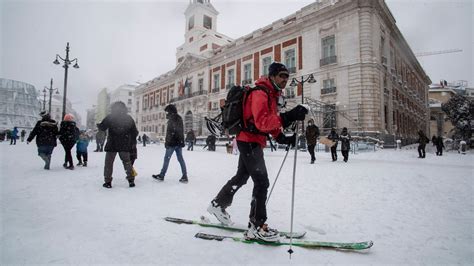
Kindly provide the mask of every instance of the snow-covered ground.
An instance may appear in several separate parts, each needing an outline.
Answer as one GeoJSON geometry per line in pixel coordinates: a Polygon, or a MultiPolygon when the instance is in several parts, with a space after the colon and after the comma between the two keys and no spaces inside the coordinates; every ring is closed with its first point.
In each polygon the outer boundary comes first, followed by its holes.
{"type": "MultiPolygon", "coordinates": [[[[195,219],[204,214],[209,203],[223,185],[236,172],[237,156],[225,153],[224,147],[218,147],[216,152],[203,151],[199,146],[192,152],[184,151],[190,181],[187,185],[177,182],[181,175],[179,165],[174,156],[164,182],[159,183],[150,176],[160,171],[165,148],[161,145],[138,146],[136,188],[129,188],[120,161],[116,160],[112,190],[103,188],[103,166],[105,153],[92,153],[95,143],[89,146],[89,164],[87,168],[77,167],[73,172],[62,168],[64,151],[59,145],[54,151],[51,171],[42,170],[43,162],[36,154],[36,145],[23,143],[12,147],[3,141],[0,145],[1,229],[1,264],[144,264],[167,265],[214,264],[221,265],[266,264],[270,265],[329,264],[422,264],[426,265],[473,264],[474,191],[473,186],[474,154],[461,155],[452,151],[439,158],[430,150],[425,159],[418,159],[416,150],[386,150],[350,155],[349,162],[331,162],[329,153],[318,152],[316,164],[310,165],[308,153],[298,153],[294,226],[295,231],[307,231],[306,239],[315,239],[323,241],[353,241],[374,240],[374,245],[369,251],[353,252],[322,249],[305,249],[294,247],[295,252],[290,260],[287,251],[289,247],[273,247],[224,241],[209,241],[193,238],[195,232],[230,233],[221,230],[190,225],[178,225],[162,220],[167,216],[195,219]]],[[[269,226],[282,230],[289,230],[290,222],[293,150],[290,154],[268,205],[269,226]]],[[[236,194],[233,204],[228,210],[236,223],[246,224],[253,185],[251,180],[236,194]]],[[[285,153],[283,150],[273,153],[267,150],[266,161],[270,180],[272,184],[285,153]]]]}

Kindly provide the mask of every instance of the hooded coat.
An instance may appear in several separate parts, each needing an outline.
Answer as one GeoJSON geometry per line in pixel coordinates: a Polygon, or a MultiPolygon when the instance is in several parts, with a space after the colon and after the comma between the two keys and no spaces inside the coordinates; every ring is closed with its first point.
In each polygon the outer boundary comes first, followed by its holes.
{"type": "Polygon", "coordinates": [[[57,122],[49,117],[49,115],[44,115],[40,121],[38,121],[33,129],[30,133],[26,141],[31,142],[36,136],[36,142],[37,146],[57,146],[56,137],[58,135],[58,131],[57,122]]]}
{"type": "Polygon", "coordinates": [[[59,136],[60,143],[66,146],[73,146],[77,141],[79,137],[79,130],[76,126],[76,123],[73,121],[62,121],[60,125],[59,136]]]}
{"type": "Polygon", "coordinates": [[[138,133],[135,123],[132,117],[127,114],[127,109],[124,103],[120,102],[115,102],[111,107],[111,114],[107,115],[102,122],[98,124],[98,128],[103,131],[108,130],[107,142],[104,150],[107,152],[129,152],[131,151],[138,133]]]}
{"type": "Polygon", "coordinates": [[[184,139],[184,130],[183,121],[181,117],[181,116],[174,112],[169,112],[167,115],[168,120],[167,125],[167,130],[165,140],[165,148],[178,146],[183,147],[185,146],[184,139]]]}
{"type": "Polygon", "coordinates": [[[316,145],[317,141],[318,136],[319,138],[320,133],[319,129],[316,125],[312,124],[307,126],[305,134],[306,134],[306,140],[308,145],[316,145]]]}
{"type": "Polygon", "coordinates": [[[341,133],[339,137],[339,138],[341,142],[341,150],[344,151],[349,151],[350,149],[350,143],[351,137],[347,130],[347,128],[344,128],[341,133]]]}
{"type": "MultiPolygon", "coordinates": [[[[255,85],[263,88],[266,90],[256,90],[252,91],[244,103],[243,114],[243,120],[247,123],[251,123],[262,133],[270,134],[275,138],[281,133],[282,121],[277,108],[278,97],[280,96],[281,92],[276,90],[273,86],[269,78],[265,77],[262,77],[255,82],[255,85]]],[[[253,133],[246,131],[242,131],[236,136],[238,141],[258,143],[263,149],[266,145],[266,135],[253,133]]]]}

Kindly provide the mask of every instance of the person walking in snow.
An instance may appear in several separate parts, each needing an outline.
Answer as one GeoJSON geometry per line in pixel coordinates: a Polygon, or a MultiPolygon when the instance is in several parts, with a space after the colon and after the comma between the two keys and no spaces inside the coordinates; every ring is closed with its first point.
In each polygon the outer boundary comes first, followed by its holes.
{"type": "Polygon", "coordinates": [[[98,126],[99,130],[105,131],[108,130],[107,139],[105,150],[106,153],[104,167],[104,182],[103,187],[108,188],[112,188],[112,184],[113,176],[112,178],[114,161],[117,154],[119,155],[126,173],[126,178],[129,183],[129,187],[135,187],[135,177],[133,173],[133,169],[130,158],[130,152],[132,149],[133,145],[136,145],[136,140],[138,133],[135,122],[131,116],[127,114],[128,110],[125,104],[118,100],[111,105],[111,113],[104,118],[98,126]]]}
{"type": "Polygon", "coordinates": [[[311,164],[314,164],[315,159],[316,160],[314,151],[317,143],[317,140],[320,134],[319,128],[314,124],[314,121],[315,120],[311,119],[308,121],[308,125],[305,132],[308,151],[310,153],[311,159],[311,164]]]}
{"type": "Polygon", "coordinates": [[[337,148],[339,139],[339,135],[336,133],[336,129],[334,128],[332,128],[330,134],[326,137],[330,140],[334,142],[334,145],[329,149],[331,150],[332,162],[337,161],[337,148]]]}
{"type": "Polygon", "coordinates": [[[148,141],[148,136],[145,134],[143,134],[142,139],[143,143],[143,147],[146,147],[146,145],[148,141]]]}
{"type": "Polygon", "coordinates": [[[347,128],[345,126],[342,130],[341,135],[340,133],[339,138],[341,142],[341,152],[344,159],[344,162],[347,162],[348,160],[350,148],[351,135],[348,132],[347,128]]]}
{"type": "Polygon", "coordinates": [[[89,138],[84,130],[79,136],[79,139],[77,140],[76,147],[76,157],[78,161],[78,166],[80,166],[87,167],[88,155],[87,149],[88,147],[89,142],[89,138]]]}
{"type": "Polygon", "coordinates": [[[15,127],[14,128],[11,132],[11,138],[10,145],[16,145],[16,141],[18,137],[18,129],[19,128],[15,127]]]}
{"type": "Polygon", "coordinates": [[[267,193],[269,185],[268,175],[265,163],[263,150],[266,144],[268,134],[272,135],[279,144],[294,144],[297,136],[287,137],[282,133],[281,128],[289,127],[294,121],[303,121],[308,110],[300,105],[285,113],[278,113],[277,103],[282,89],[286,87],[290,73],[284,64],[274,62],[269,67],[269,77],[261,77],[254,84],[262,89],[252,91],[245,100],[243,108],[243,118],[248,129],[240,131],[237,135],[237,145],[240,152],[237,173],[224,185],[216,196],[211,202],[207,210],[221,222],[225,224],[232,224],[230,216],[226,210],[232,203],[235,194],[251,177],[254,183],[249,218],[249,228],[245,236],[250,239],[259,239],[265,241],[276,241],[280,238],[278,231],[270,228],[266,222],[267,218],[266,205],[267,193]]]}
{"type": "Polygon", "coordinates": [[[165,107],[166,117],[168,120],[167,124],[167,128],[165,140],[165,146],[166,150],[163,164],[162,168],[159,174],[153,175],[151,176],[159,181],[163,181],[167,171],[171,157],[175,151],[176,155],[181,168],[182,176],[179,182],[183,183],[187,183],[188,179],[186,165],[182,153],[182,148],[185,147],[184,138],[184,130],[183,121],[181,117],[178,113],[175,105],[170,104],[165,107]]]}
{"type": "Polygon", "coordinates": [[[422,130],[419,130],[418,133],[418,137],[419,135],[418,141],[419,145],[418,146],[418,151],[419,157],[417,158],[425,158],[426,154],[425,149],[427,143],[429,143],[429,139],[428,138],[422,130]]]}
{"type": "Polygon", "coordinates": [[[193,147],[196,140],[195,134],[193,130],[194,129],[190,129],[187,133],[186,138],[185,140],[188,145],[187,150],[193,151],[193,147]]]}
{"type": "MultiPolygon", "coordinates": [[[[95,152],[103,152],[105,140],[106,140],[106,132],[99,129],[98,130],[96,134],[96,150],[93,151],[95,152]]],[[[99,125],[98,123],[97,126],[99,125]]]]}
{"type": "Polygon", "coordinates": [[[71,151],[73,147],[77,141],[79,137],[79,131],[74,120],[74,116],[71,114],[66,114],[63,120],[60,124],[59,137],[60,142],[64,148],[65,154],[65,161],[63,167],[70,170],[74,169],[73,159],[72,156],[71,151]]]}
{"type": "Polygon", "coordinates": [[[24,139],[26,135],[26,132],[24,128],[21,132],[20,137],[21,135],[21,142],[24,142],[24,139]]]}
{"type": "Polygon", "coordinates": [[[436,139],[436,150],[437,148],[436,155],[438,156],[442,156],[443,150],[443,148],[445,148],[443,141],[443,140],[442,136],[438,136],[436,139]]]}
{"type": "Polygon", "coordinates": [[[53,151],[57,144],[56,139],[58,133],[58,129],[57,122],[51,119],[49,114],[45,111],[40,112],[41,120],[37,122],[35,126],[28,136],[27,141],[28,145],[35,137],[38,150],[38,156],[44,160],[45,164],[43,169],[50,170],[51,156],[53,151]]]}

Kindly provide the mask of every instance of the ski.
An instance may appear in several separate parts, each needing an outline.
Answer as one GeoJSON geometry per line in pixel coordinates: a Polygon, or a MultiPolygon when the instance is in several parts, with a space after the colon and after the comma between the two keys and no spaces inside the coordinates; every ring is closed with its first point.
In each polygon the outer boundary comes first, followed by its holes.
{"type": "MultiPolygon", "coordinates": [[[[355,250],[362,250],[367,249],[373,246],[373,241],[359,242],[328,242],[305,240],[293,240],[291,244],[295,246],[306,248],[330,248],[334,249],[355,250]]],[[[201,233],[197,233],[194,237],[209,240],[214,240],[221,241],[225,239],[230,239],[237,242],[245,243],[250,244],[255,243],[263,245],[275,246],[279,246],[290,245],[290,241],[282,238],[279,242],[268,242],[260,240],[252,239],[247,239],[242,236],[212,235],[214,234],[201,233]]]]}
{"type": "MultiPolygon", "coordinates": [[[[248,230],[247,226],[241,225],[225,225],[221,223],[213,223],[204,217],[203,218],[202,216],[200,221],[177,218],[171,217],[165,217],[164,219],[169,222],[171,222],[179,224],[194,224],[199,225],[204,227],[208,227],[217,228],[225,230],[239,232],[244,232],[248,230]]],[[[292,233],[293,238],[298,239],[302,238],[305,236],[306,232],[293,232],[293,235],[292,233]]],[[[290,232],[279,231],[280,235],[284,237],[289,238],[291,237],[290,232]]]]}

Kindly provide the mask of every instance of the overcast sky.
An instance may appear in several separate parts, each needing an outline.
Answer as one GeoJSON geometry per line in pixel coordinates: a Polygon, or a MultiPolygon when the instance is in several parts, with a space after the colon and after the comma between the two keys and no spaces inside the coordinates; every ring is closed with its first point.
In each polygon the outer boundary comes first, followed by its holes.
{"type": "MultiPolygon", "coordinates": [[[[55,1],[29,0],[0,0],[0,41],[0,77],[27,82],[42,90],[44,86],[49,86],[50,79],[54,78],[54,87],[63,88],[64,71],[62,67],[53,64],[56,54],[60,54],[64,59],[66,43],[70,41],[70,59],[78,58],[80,69],[70,68],[68,80],[68,97],[85,122],[85,110],[95,104],[98,91],[103,88],[114,89],[121,85],[147,81],[174,68],[176,48],[184,42],[185,19],[184,12],[190,0],[162,1],[99,1],[59,0],[55,1]]],[[[473,18],[474,8],[471,0],[386,0],[400,30],[415,53],[462,48],[463,52],[419,57],[420,62],[433,82],[437,84],[441,78],[449,81],[467,80],[470,86],[474,88],[473,53],[473,18]]],[[[217,20],[217,31],[232,38],[238,38],[293,13],[314,1],[300,0],[246,0],[210,0],[220,13],[217,20]]]]}

